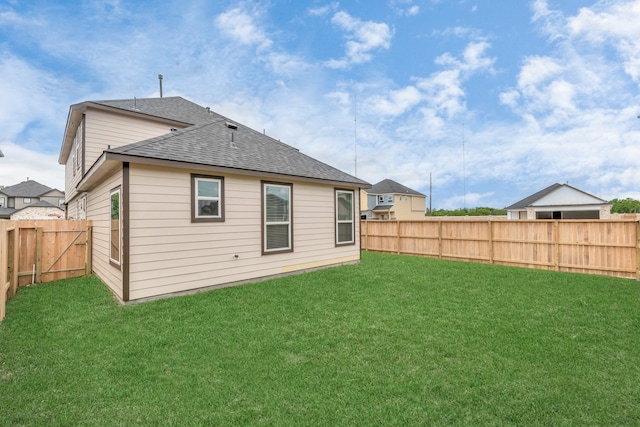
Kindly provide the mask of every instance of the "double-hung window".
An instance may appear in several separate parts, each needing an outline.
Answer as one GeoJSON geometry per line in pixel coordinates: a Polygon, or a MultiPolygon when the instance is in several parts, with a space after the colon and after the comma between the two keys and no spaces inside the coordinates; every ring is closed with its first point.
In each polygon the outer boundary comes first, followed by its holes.
{"type": "Polygon", "coordinates": [[[355,244],[354,231],[354,192],[349,190],[335,190],[336,216],[336,245],[355,244]]]}
{"type": "Polygon", "coordinates": [[[263,216],[263,253],[285,252],[289,252],[293,250],[292,237],[292,185],[279,183],[263,182],[262,194],[263,216]]]}
{"type": "Polygon", "coordinates": [[[192,196],[192,222],[219,222],[224,221],[224,208],[223,204],[224,188],[224,180],[222,177],[199,175],[193,174],[191,187],[192,196]]]}
{"type": "Polygon", "coordinates": [[[119,187],[111,191],[110,196],[110,256],[110,262],[118,266],[120,265],[120,193],[120,189],[119,187]]]}

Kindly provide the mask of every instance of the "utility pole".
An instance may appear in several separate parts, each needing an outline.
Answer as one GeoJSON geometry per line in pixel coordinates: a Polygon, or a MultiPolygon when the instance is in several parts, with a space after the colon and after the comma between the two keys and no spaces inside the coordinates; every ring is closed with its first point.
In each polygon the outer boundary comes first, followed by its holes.
{"type": "Polygon", "coordinates": [[[430,171],[430,177],[429,196],[429,216],[432,216],[432,175],[430,171]]]}

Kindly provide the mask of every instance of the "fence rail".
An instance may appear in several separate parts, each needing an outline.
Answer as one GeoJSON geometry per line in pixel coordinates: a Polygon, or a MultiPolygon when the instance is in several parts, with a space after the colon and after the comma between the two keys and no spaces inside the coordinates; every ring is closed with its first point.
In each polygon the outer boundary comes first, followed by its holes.
{"type": "Polygon", "coordinates": [[[34,283],[41,283],[89,274],[91,269],[91,240],[92,228],[90,223],[84,220],[24,220],[14,221],[0,220],[0,320],[4,319],[6,301],[15,295],[19,287],[34,283]]]}
{"type": "Polygon", "coordinates": [[[624,277],[640,279],[640,221],[634,220],[562,221],[542,220],[529,221],[519,220],[447,220],[412,221],[361,221],[361,246],[363,250],[413,255],[552,270],[624,277]]]}

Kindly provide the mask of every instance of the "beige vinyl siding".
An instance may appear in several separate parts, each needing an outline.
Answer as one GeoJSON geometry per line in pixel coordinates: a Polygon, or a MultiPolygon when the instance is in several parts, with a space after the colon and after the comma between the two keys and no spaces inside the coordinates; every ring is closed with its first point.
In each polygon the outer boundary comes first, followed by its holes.
{"type": "Polygon", "coordinates": [[[115,148],[131,143],[140,141],[169,133],[171,128],[176,126],[142,118],[123,115],[96,109],[88,108],[85,114],[85,137],[86,141],[85,154],[85,170],[88,170],[91,166],[109,146],[115,148]]]}
{"type": "Polygon", "coordinates": [[[394,199],[395,203],[393,209],[395,212],[394,218],[400,220],[416,220],[425,219],[426,198],[424,196],[410,195],[404,195],[395,194],[394,199]]]}
{"type": "Polygon", "coordinates": [[[76,189],[77,185],[82,178],[80,173],[76,172],[74,176],[73,161],[73,156],[69,155],[66,162],[65,167],[65,202],[68,203],[75,197],[76,193],[76,189]]]}
{"type": "MultiPolygon", "coordinates": [[[[131,165],[130,174],[131,189],[130,232],[130,299],[136,299],[205,287],[217,286],[305,269],[359,260],[359,245],[335,248],[335,226],[334,187],[293,181],[293,253],[262,255],[261,182],[259,178],[224,174],[224,197],[225,221],[214,223],[191,223],[190,210],[190,173],[203,173],[202,171],[159,168],[151,166],[131,165]]],[[[356,225],[356,236],[360,231],[356,225]]]]}
{"type": "Polygon", "coordinates": [[[71,200],[66,200],[67,205],[66,210],[66,219],[77,219],[79,218],[78,207],[78,197],[75,198],[71,200]]]}
{"type": "MultiPolygon", "coordinates": [[[[91,219],[93,224],[92,265],[94,274],[98,277],[117,295],[122,299],[122,275],[121,270],[110,264],[109,259],[110,239],[109,241],[110,225],[110,196],[111,190],[122,184],[122,168],[115,173],[108,177],[98,186],[90,191],[87,195],[87,218],[91,219]]],[[[76,199],[70,206],[77,206],[76,199]]]]}

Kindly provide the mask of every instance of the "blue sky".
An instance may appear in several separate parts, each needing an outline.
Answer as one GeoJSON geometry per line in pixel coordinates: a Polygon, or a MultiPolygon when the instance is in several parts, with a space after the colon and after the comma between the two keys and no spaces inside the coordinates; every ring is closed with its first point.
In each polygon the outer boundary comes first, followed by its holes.
{"type": "Polygon", "coordinates": [[[432,208],[504,207],[556,182],[569,184],[605,199],[640,196],[640,0],[583,1],[579,0],[465,0],[297,1],[163,1],[115,0],[67,2],[6,0],[0,3],[0,151],[0,185],[13,185],[29,177],[49,186],[64,189],[64,170],[57,162],[69,105],[87,100],[158,97],[158,74],[163,74],[164,96],[179,95],[279,139],[320,160],[354,174],[372,184],[388,177],[428,195],[432,175],[432,208]]]}

